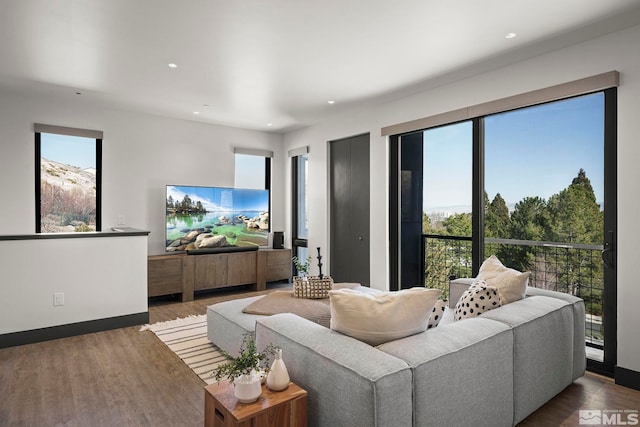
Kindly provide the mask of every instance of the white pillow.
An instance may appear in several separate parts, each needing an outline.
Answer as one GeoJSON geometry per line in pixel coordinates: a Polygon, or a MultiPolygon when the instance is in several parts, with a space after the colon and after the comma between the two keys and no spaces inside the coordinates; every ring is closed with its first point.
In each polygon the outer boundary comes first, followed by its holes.
{"type": "Polygon", "coordinates": [[[330,328],[344,334],[374,346],[425,331],[434,305],[440,294],[440,290],[415,287],[395,292],[364,293],[349,289],[333,290],[329,292],[331,312],[330,328]]]}
{"type": "Polygon", "coordinates": [[[524,298],[529,279],[530,272],[521,272],[504,266],[496,256],[494,255],[485,260],[481,266],[476,279],[485,281],[488,286],[493,286],[497,288],[500,295],[501,303],[504,304],[510,303],[524,298]]]}

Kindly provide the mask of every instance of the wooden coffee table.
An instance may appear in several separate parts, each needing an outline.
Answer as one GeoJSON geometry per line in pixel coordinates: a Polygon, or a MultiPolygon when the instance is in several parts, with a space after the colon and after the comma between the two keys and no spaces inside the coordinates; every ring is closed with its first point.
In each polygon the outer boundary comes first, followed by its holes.
{"type": "Polygon", "coordinates": [[[241,403],[235,398],[233,387],[228,381],[217,384],[212,384],[205,387],[205,427],[307,427],[307,392],[292,382],[284,391],[276,392],[270,390],[263,384],[262,393],[256,402],[250,403],[241,403]]]}

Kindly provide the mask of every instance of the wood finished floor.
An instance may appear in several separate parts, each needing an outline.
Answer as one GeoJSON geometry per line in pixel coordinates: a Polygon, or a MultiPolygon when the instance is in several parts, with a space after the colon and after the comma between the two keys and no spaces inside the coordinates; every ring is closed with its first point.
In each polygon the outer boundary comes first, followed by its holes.
{"type": "MultiPolygon", "coordinates": [[[[4,349],[0,349],[0,426],[186,426],[202,426],[204,417],[204,383],[162,343],[150,332],[139,332],[139,326],[119,329],[4,349]]],[[[629,409],[640,410],[640,391],[615,385],[611,379],[588,373],[522,422],[520,426],[578,426],[578,409],[629,409]]],[[[192,302],[183,303],[170,299],[152,302],[149,309],[151,323],[182,317],[192,314],[205,314],[207,306],[220,301],[264,293],[234,290],[203,295],[192,302]]]]}

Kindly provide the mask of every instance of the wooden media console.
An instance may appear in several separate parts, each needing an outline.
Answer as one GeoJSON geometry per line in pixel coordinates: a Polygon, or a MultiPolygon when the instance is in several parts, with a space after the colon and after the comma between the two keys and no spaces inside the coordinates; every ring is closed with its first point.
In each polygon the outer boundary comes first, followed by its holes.
{"type": "Polygon", "coordinates": [[[265,290],[267,282],[290,279],[291,273],[291,249],[261,249],[256,251],[190,255],[184,254],[156,255],[148,257],[148,297],[181,293],[183,302],[193,300],[195,291],[251,284],[254,290],[265,290]]]}

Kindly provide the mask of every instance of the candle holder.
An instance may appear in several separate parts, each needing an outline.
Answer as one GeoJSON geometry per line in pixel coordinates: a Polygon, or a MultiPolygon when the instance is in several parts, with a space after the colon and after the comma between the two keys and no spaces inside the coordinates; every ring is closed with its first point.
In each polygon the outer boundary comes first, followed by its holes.
{"type": "Polygon", "coordinates": [[[319,247],[317,247],[318,256],[317,257],[318,261],[319,277],[321,280],[323,277],[322,269],[322,265],[321,258],[322,260],[321,252],[320,254],[321,248],[319,247]]]}

